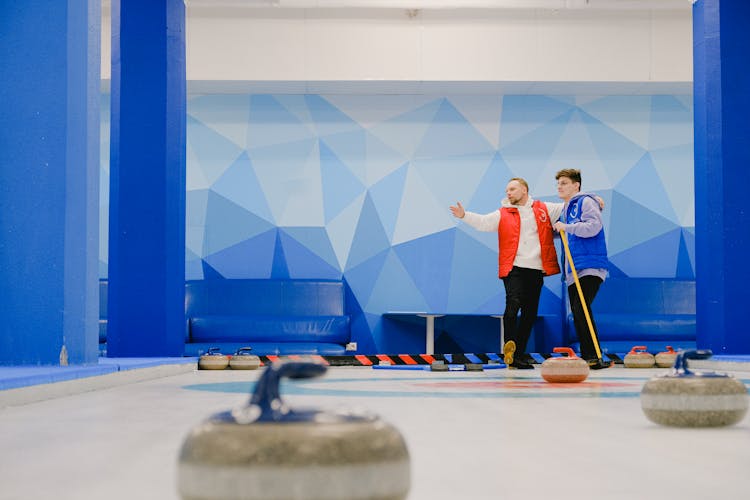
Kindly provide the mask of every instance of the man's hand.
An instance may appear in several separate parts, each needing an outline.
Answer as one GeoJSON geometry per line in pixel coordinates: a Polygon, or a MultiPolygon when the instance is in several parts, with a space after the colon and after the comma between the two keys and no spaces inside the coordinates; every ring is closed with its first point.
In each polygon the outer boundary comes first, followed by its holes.
{"type": "Polygon", "coordinates": [[[604,199],[597,195],[594,195],[594,196],[597,200],[599,204],[600,210],[602,210],[603,211],[605,207],[605,203],[604,199]]]}
{"type": "Polygon", "coordinates": [[[565,231],[566,224],[563,223],[559,221],[556,221],[553,225],[554,230],[558,232],[565,231]]]}
{"type": "Polygon", "coordinates": [[[455,217],[460,218],[464,218],[465,214],[465,211],[463,207],[459,201],[456,206],[450,206],[450,210],[455,217]]]}

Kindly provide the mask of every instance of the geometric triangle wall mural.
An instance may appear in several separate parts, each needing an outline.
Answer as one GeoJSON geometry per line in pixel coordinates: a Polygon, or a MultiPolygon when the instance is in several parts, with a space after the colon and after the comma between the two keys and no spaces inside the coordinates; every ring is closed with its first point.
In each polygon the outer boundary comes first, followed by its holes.
{"type": "MultiPolygon", "coordinates": [[[[474,96],[470,99],[442,95],[411,100],[385,96],[347,96],[346,100],[320,95],[204,95],[187,101],[187,193],[186,278],[193,279],[269,278],[274,277],[342,279],[362,316],[352,321],[353,337],[364,345],[376,345],[384,334],[381,315],[388,310],[434,309],[438,312],[502,313],[505,292],[496,275],[496,238],[473,230],[451,216],[447,207],[460,200],[468,210],[486,213],[500,206],[508,177],[525,177],[534,198],[557,202],[554,173],[569,166],[581,169],[583,190],[597,192],[605,201],[604,224],[614,275],[694,279],[693,118],[689,100],[668,96],[474,96]]],[[[107,189],[101,189],[100,277],[107,277],[107,189]]],[[[540,310],[559,310],[561,303],[560,280],[546,279],[540,310]]],[[[109,157],[101,154],[102,179],[108,177],[109,157]]],[[[103,131],[109,123],[107,106],[102,106],[103,131]]],[[[108,133],[102,133],[102,151],[108,151],[108,133]]]]}

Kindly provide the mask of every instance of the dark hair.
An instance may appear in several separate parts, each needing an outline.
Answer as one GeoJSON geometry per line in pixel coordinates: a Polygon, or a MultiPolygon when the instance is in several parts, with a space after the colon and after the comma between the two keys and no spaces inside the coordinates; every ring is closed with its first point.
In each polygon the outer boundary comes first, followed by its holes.
{"type": "Polygon", "coordinates": [[[581,175],[580,170],[576,169],[562,169],[556,173],[555,180],[559,180],[560,177],[564,177],[568,178],[573,182],[579,183],[579,188],[581,184],[581,175]]]}

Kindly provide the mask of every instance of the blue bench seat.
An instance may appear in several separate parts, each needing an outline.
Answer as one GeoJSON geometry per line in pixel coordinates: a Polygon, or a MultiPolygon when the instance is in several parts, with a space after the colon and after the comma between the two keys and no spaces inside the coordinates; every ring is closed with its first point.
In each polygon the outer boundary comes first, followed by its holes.
{"type": "Polygon", "coordinates": [[[230,354],[240,347],[251,346],[257,355],[301,354],[344,355],[351,337],[350,318],[345,312],[343,282],[326,280],[278,280],[232,279],[228,280],[199,280],[186,282],[186,355],[199,355],[214,346],[221,348],[222,352],[230,354]]]}
{"type": "MultiPolygon", "coordinates": [[[[662,351],[667,344],[679,349],[695,348],[696,334],[695,291],[695,281],[658,278],[608,278],[601,287],[592,306],[603,352],[623,353],[636,345],[646,345],[651,352],[662,351]]],[[[573,321],[572,314],[568,314],[566,328],[570,345],[576,349],[579,345],[573,321]]]]}

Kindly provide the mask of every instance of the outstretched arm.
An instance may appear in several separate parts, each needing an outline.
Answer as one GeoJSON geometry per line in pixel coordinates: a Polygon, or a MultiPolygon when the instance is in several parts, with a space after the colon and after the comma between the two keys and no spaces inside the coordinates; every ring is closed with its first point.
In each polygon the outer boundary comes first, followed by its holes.
{"type": "Polygon", "coordinates": [[[476,230],[488,232],[493,231],[497,231],[500,219],[500,212],[499,210],[483,215],[478,214],[470,211],[466,211],[459,201],[455,206],[450,206],[450,210],[454,216],[461,219],[476,230]]]}

